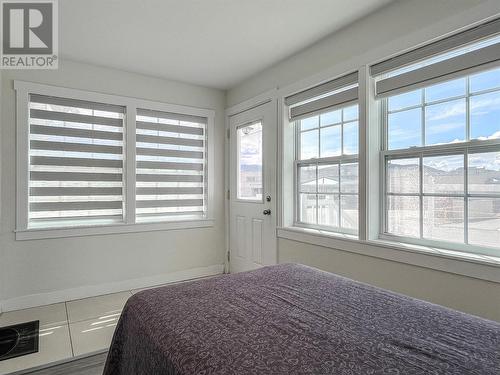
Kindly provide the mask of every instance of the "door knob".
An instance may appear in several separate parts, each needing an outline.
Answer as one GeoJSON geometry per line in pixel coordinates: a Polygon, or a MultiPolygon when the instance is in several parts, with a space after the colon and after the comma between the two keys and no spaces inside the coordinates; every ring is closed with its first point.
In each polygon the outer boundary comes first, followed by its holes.
{"type": "Polygon", "coordinates": [[[269,209],[265,209],[263,212],[264,215],[271,215],[271,210],[269,209]]]}

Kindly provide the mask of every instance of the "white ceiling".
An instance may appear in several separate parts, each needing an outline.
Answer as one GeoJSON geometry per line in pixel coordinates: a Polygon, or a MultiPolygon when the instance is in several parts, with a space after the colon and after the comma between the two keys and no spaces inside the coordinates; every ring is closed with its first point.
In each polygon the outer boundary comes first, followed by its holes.
{"type": "Polygon", "coordinates": [[[222,89],[230,88],[263,69],[287,57],[344,26],[386,4],[392,0],[70,0],[61,0],[59,4],[59,21],[60,54],[63,58],[222,89]]]}

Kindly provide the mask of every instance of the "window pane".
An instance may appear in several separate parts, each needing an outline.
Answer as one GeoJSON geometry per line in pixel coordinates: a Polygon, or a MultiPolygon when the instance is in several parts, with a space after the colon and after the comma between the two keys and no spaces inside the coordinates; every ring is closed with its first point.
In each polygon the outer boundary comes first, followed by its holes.
{"type": "Polygon", "coordinates": [[[358,163],[345,163],[341,165],[341,192],[346,193],[358,193],[358,163]]]}
{"type": "Polygon", "coordinates": [[[338,110],[322,114],[320,117],[320,121],[322,127],[323,126],[340,123],[342,120],[342,112],[340,109],[338,110]]]}
{"type": "Polygon", "coordinates": [[[300,215],[299,220],[304,223],[316,224],[316,194],[300,194],[300,215]]]}
{"type": "Polygon", "coordinates": [[[358,229],[358,195],[341,195],[341,227],[351,229],[357,231],[358,229]]]}
{"type": "Polygon", "coordinates": [[[310,165],[306,166],[299,167],[299,174],[300,184],[299,188],[300,192],[310,192],[314,193],[317,191],[316,182],[316,165],[310,165]]]}
{"type": "Polygon", "coordinates": [[[318,192],[326,192],[331,193],[339,191],[339,167],[337,163],[333,165],[318,165],[318,192]]]}
{"type": "Polygon", "coordinates": [[[426,127],[425,131],[426,135],[425,144],[428,145],[450,143],[465,140],[466,118],[466,99],[459,99],[426,107],[425,114],[425,119],[426,127]]]}
{"type": "Polygon", "coordinates": [[[359,113],[358,109],[358,105],[354,105],[354,106],[344,108],[343,111],[343,121],[346,122],[356,120],[358,119],[358,113],[359,113]]]}
{"type": "Polygon", "coordinates": [[[262,124],[260,122],[238,128],[237,132],[238,160],[238,199],[258,200],[262,199],[263,184],[262,179],[262,124]]]}
{"type": "Polygon", "coordinates": [[[421,129],[421,111],[420,107],[415,109],[389,114],[388,119],[388,143],[389,149],[398,149],[407,148],[413,146],[419,146],[422,144],[421,129]]]}
{"type": "Polygon", "coordinates": [[[392,234],[404,236],[419,237],[420,233],[419,216],[419,197],[395,196],[387,196],[387,232],[392,234]]]}
{"type": "Polygon", "coordinates": [[[355,122],[345,123],[343,126],[343,154],[348,155],[358,154],[358,147],[359,135],[358,130],[359,126],[357,121],[355,122]]]}
{"type": "Polygon", "coordinates": [[[424,168],[423,187],[424,193],[464,193],[464,155],[447,155],[443,156],[424,157],[423,162],[424,168]]]}
{"type": "Polygon", "coordinates": [[[418,89],[420,90],[413,91],[406,93],[390,97],[388,101],[388,107],[389,111],[393,111],[406,108],[415,106],[421,104],[422,100],[422,90],[418,89]]]}
{"type": "Polygon", "coordinates": [[[305,159],[316,158],[319,156],[318,149],[318,130],[314,130],[301,133],[300,145],[301,155],[301,159],[303,160],[305,159]]]}
{"type": "Polygon", "coordinates": [[[500,198],[469,198],[469,243],[483,246],[500,247],[500,198]]]}
{"type": "Polygon", "coordinates": [[[391,193],[419,193],[419,188],[420,184],[419,177],[419,158],[409,158],[407,159],[392,159],[387,161],[387,191],[391,193]]]}
{"type": "Polygon", "coordinates": [[[318,194],[318,225],[338,227],[339,205],[339,198],[337,194],[318,194]]]}
{"type": "Polygon", "coordinates": [[[500,152],[488,152],[486,153],[479,153],[469,154],[468,171],[468,188],[470,194],[479,193],[500,193],[500,152]]]}
{"type": "Polygon", "coordinates": [[[500,88],[500,69],[493,70],[487,71],[470,77],[470,91],[473,92],[481,91],[496,88],[500,88]]]}
{"type": "Polygon", "coordinates": [[[500,92],[492,92],[490,93],[474,96],[470,98],[470,116],[471,138],[487,139],[500,138],[500,92]]]}
{"type": "Polygon", "coordinates": [[[341,154],[341,125],[333,126],[326,128],[321,128],[321,152],[320,157],[326,157],[337,156],[341,154]]]}
{"type": "Polygon", "coordinates": [[[316,128],[319,126],[319,118],[318,116],[314,116],[312,117],[311,117],[300,120],[300,130],[302,130],[302,131],[311,129],[316,128]]]}
{"type": "Polygon", "coordinates": [[[427,196],[423,198],[423,237],[434,240],[439,240],[464,243],[464,198],[440,197],[431,197],[427,196]]]}
{"type": "Polygon", "coordinates": [[[445,99],[460,96],[464,96],[466,93],[466,78],[459,79],[442,83],[425,88],[425,99],[426,103],[445,99]]]}

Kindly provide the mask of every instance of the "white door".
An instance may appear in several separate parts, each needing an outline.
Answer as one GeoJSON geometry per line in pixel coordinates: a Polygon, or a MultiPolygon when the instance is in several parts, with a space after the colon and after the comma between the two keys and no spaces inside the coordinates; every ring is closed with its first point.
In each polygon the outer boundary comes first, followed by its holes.
{"type": "Polygon", "coordinates": [[[266,265],[276,264],[277,260],[276,243],[276,159],[277,155],[276,130],[277,117],[275,102],[271,101],[267,103],[230,117],[230,135],[229,139],[230,161],[229,165],[230,189],[229,221],[230,271],[234,273],[253,269],[266,265]]]}

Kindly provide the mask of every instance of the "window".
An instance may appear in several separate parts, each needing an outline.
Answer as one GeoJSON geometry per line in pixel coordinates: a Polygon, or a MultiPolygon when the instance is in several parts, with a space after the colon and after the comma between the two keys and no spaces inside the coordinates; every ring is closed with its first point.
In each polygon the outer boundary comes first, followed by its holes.
{"type": "MultiPolygon", "coordinates": [[[[383,156],[384,183],[385,187],[383,233],[390,236],[404,237],[406,241],[477,252],[487,254],[494,254],[500,243],[500,120],[500,67],[488,66],[482,69],[475,68],[472,72],[458,77],[438,79],[435,83],[419,83],[416,88],[387,96],[382,102],[385,136],[383,156]]],[[[410,74],[405,69],[402,74],[410,74]]],[[[439,62],[447,59],[434,59],[439,62]]]]}
{"type": "Polygon", "coordinates": [[[22,239],[70,235],[123,232],[138,230],[179,228],[211,225],[211,197],[213,187],[209,172],[213,167],[213,145],[208,136],[213,132],[214,111],[151,102],[140,100],[16,81],[18,129],[17,224],[17,238],[22,239]]]}
{"type": "MultiPolygon", "coordinates": [[[[289,98],[291,118],[294,122],[296,133],[295,165],[296,169],[296,212],[295,225],[351,234],[357,234],[358,228],[358,106],[355,102],[357,98],[357,75],[349,75],[347,80],[341,77],[340,82],[347,86],[341,86],[334,81],[326,84],[334,91],[323,93],[319,97],[309,98],[304,102],[304,93],[295,94],[303,101],[296,104],[289,98]]],[[[318,88],[312,88],[311,95],[318,95],[318,88]]]]}
{"type": "Polygon", "coordinates": [[[237,189],[237,198],[242,200],[255,201],[261,201],[263,192],[262,160],[263,150],[263,135],[262,122],[258,122],[242,126],[237,129],[237,144],[238,166],[237,189]]]}
{"type": "Polygon", "coordinates": [[[137,162],[136,177],[136,211],[137,221],[150,221],[173,216],[179,217],[203,217],[205,210],[205,148],[206,118],[191,116],[181,116],[170,113],[149,110],[137,109],[136,127],[136,158],[137,162]]]}
{"type": "Polygon", "coordinates": [[[124,106],[118,106],[32,94],[29,103],[29,208],[28,217],[29,227],[42,227],[53,224],[74,225],[87,222],[91,219],[99,219],[99,222],[121,222],[123,218],[123,122],[125,110],[124,106]]]}

